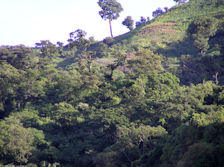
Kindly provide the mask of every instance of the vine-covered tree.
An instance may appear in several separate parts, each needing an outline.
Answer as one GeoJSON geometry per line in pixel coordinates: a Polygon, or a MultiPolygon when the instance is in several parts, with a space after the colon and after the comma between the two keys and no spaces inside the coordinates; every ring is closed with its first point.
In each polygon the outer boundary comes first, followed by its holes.
{"type": "Polygon", "coordinates": [[[98,4],[101,8],[103,10],[99,11],[99,15],[105,20],[109,20],[110,30],[111,36],[113,39],[112,27],[111,22],[113,22],[111,21],[116,19],[120,16],[119,13],[124,10],[123,9],[120,3],[115,0],[99,0],[98,3],[98,4]]]}

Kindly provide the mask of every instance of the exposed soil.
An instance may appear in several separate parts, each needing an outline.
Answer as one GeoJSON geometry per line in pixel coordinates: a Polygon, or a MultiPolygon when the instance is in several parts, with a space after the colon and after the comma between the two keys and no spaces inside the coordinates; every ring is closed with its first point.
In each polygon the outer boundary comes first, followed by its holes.
{"type": "Polygon", "coordinates": [[[175,33],[178,31],[173,28],[176,26],[176,23],[160,23],[162,24],[157,24],[148,26],[141,30],[138,34],[138,36],[150,35],[150,34],[154,35],[164,33],[175,33]]]}

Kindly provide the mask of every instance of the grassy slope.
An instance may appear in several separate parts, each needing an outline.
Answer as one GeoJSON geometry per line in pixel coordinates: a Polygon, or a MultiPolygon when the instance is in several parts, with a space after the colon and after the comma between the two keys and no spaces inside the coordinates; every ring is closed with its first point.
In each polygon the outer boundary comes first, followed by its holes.
{"type": "MultiPolygon", "coordinates": [[[[176,71],[179,65],[180,61],[180,57],[183,55],[189,55],[193,56],[197,58],[199,52],[193,45],[193,40],[188,36],[187,31],[188,26],[194,18],[202,16],[211,16],[215,17],[220,20],[220,25],[223,25],[224,21],[224,0],[191,0],[190,2],[183,4],[178,5],[170,9],[168,12],[161,15],[156,18],[149,23],[143,26],[137,28],[133,31],[117,37],[115,39],[115,43],[122,45],[122,49],[127,50],[128,53],[134,50],[129,48],[137,48],[141,47],[148,48],[155,52],[163,57],[166,68],[170,71],[176,71]],[[216,3],[220,2],[221,4],[216,3]]],[[[220,43],[220,39],[222,39],[222,44],[224,44],[223,36],[218,36],[210,40],[210,48],[207,52],[213,52],[213,55],[219,51],[215,48],[215,44],[220,43]]],[[[218,28],[220,29],[223,27],[221,26],[218,28]]]]}
{"type": "Polygon", "coordinates": [[[190,22],[196,17],[205,15],[206,16],[213,16],[223,18],[224,14],[224,7],[222,6],[210,5],[212,1],[217,1],[215,0],[197,0],[197,3],[193,0],[185,4],[181,4],[176,6],[172,8],[166,13],[154,19],[151,23],[125,35],[117,37],[116,40],[120,42],[124,40],[128,41],[126,47],[131,47],[137,45],[144,47],[148,47],[154,51],[161,54],[165,56],[171,56],[178,57],[182,54],[190,52],[195,53],[195,49],[192,45],[192,40],[188,38],[186,31],[190,22]]]}
{"type": "MultiPolygon", "coordinates": [[[[130,53],[140,47],[148,48],[156,53],[160,55],[164,58],[164,63],[166,63],[166,68],[171,70],[171,71],[178,67],[180,60],[179,58],[183,55],[188,55],[197,56],[198,51],[193,45],[193,40],[188,36],[186,31],[190,22],[195,18],[201,16],[213,16],[217,18],[222,22],[224,22],[224,2],[221,0],[191,0],[190,2],[183,4],[178,5],[168,10],[168,12],[161,15],[151,21],[151,22],[137,28],[131,32],[122,35],[115,38],[115,43],[120,45],[118,48],[119,50],[123,50],[128,53],[130,53]],[[222,2],[223,5],[216,5],[218,1],[222,2]]],[[[106,64],[113,61],[113,57],[103,57],[96,60],[96,64],[100,64],[104,66],[106,64]]],[[[113,45],[112,48],[117,51],[117,46],[113,45]]],[[[210,49],[211,51],[215,50],[213,45],[210,49]]],[[[70,63],[64,61],[65,64],[71,64],[71,61],[69,60],[70,63]]],[[[97,47],[99,43],[94,45],[94,47],[97,47]]],[[[214,39],[210,40],[214,42],[214,39]]]]}

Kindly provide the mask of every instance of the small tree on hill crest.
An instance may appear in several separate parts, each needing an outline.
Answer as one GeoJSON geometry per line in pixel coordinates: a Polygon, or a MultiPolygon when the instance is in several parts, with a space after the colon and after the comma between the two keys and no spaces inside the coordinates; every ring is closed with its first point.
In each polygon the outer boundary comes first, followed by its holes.
{"type": "Polygon", "coordinates": [[[134,21],[131,16],[127,16],[123,22],[121,23],[125,26],[131,31],[134,29],[133,24],[134,26],[134,21]]]}

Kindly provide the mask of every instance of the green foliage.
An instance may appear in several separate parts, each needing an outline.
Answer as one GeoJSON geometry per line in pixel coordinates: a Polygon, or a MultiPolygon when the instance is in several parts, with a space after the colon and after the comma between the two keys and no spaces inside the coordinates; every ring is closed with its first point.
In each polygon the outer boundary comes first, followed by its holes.
{"type": "Polygon", "coordinates": [[[214,153],[214,148],[211,144],[207,143],[196,143],[191,146],[189,146],[189,150],[184,154],[182,159],[178,162],[177,166],[182,166],[186,167],[195,166],[204,166],[206,163],[206,166],[215,166],[217,165],[216,160],[214,153]]]}
{"type": "MultiPolygon", "coordinates": [[[[119,148],[126,149],[124,150],[134,147],[140,147],[139,143],[140,141],[144,142],[144,143],[143,147],[147,147],[147,145],[151,145],[151,147],[156,144],[157,140],[154,138],[166,136],[165,135],[167,134],[166,130],[162,127],[161,126],[155,127],[141,125],[138,127],[130,127],[128,128],[122,127],[118,129],[118,136],[119,140],[117,144],[123,146],[119,148]]],[[[141,149],[143,148],[138,148],[141,149]]]]}
{"type": "Polygon", "coordinates": [[[170,9],[169,12],[166,13],[166,15],[163,15],[156,20],[156,22],[174,22],[172,21],[179,22],[186,22],[184,23],[191,21],[196,18],[202,16],[209,16],[222,15],[223,13],[223,5],[216,5],[218,4],[222,4],[222,0],[190,0],[190,1],[184,4],[178,5],[170,9]]]}
{"type": "Polygon", "coordinates": [[[4,163],[10,162],[14,162],[16,164],[22,164],[28,162],[29,159],[32,154],[34,138],[32,134],[30,129],[28,129],[24,128],[18,119],[14,117],[10,117],[5,119],[5,120],[0,122],[1,129],[0,134],[0,150],[1,150],[0,154],[1,160],[4,156],[4,163]]]}
{"type": "Polygon", "coordinates": [[[68,43],[69,47],[70,48],[77,47],[79,49],[83,51],[86,51],[87,49],[90,45],[90,44],[94,42],[94,39],[92,37],[88,39],[87,39],[84,37],[88,34],[86,32],[80,29],[75,30],[77,31],[72,32],[69,34],[70,38],[68,39],[69,45],[68,43]]]}
{"type": "Polygon", "coordinates": [[[119,3],[115,0],[99,0],[98,4],[102,9],[103,10],[99,12],[100,16],[104,19],[106,19],[113,20],[118,18],[119,17],[119,13],[123,10],[121,4],[119,3]]]}
{"type": "Polygon", "coordinates": [[[134,21],[131,16],[127,16],[123,22],[121,23],[125,26],[131,31],[135,28],[133,28],[134,21]]]}
{"type": "MultiPolygon", "coordinates": [[[[187,3],[175,6],[153,20],[149,21],[142,17],[140,21],[141,25],[132,31],[116,38],[107,38],[101,42],[95,42],[93,38],[86,38],[86,33],[80,29],[70,33],[69,44],[64,46],[60,41],[56,46],[49,41],[41,41],[34,49],[23,46],[0,46],[0,166],[39,166],[43,167],[56,166],[63,166],[67,167],[76,166],[82,167],[107,166],[157,166],[223,166],[224,162],[224,93],[223,84],[224,78],[223,39],[223,0],[192,0],[187,3]],[[193,42],[208,49],[203,57],[197,57],[198,50],[193,46],[193,42]]],[[[113,8],[112,4],[121,5],[116,1],[100,1],[98,3],[102,9],[100,13],[103,18],[111,21],[117,18],[122,9],[113,8]],[[112,15],[105,15],[112,10],[112,15]]]]}
{"type": "Polygon", "coordinates": [[[109,46],[111,46],[113,44],[114,40],[112,37],[107,37],[102,41],[109,46]]]}
{"type": "Polygon", "coordinates": [[[36,47],[39,48],[40,48],[40,56],[43,57],[50,57],[54,54],[58,52],[57,51],[56,46],[49,41],[41,41],[40,43],[36,43],[36,47]]]}
{"type": "Polygon", "coordinates": [[[113,38],[111,23],[112,20],[116,20],[119,16],[120,12],[124,10],[123,9],[120,3],[115,0],[99,0],[98,3],[98,4],[102,10],[100,12],[99,10],[99,15],[105,20],[109,20],[111,36],[113,38]]]}
{"type": "Polygon", "coordinates": [[[162,9],[160,8],[156,9],[158,10],[153,11],[152,16],[155,18],[164,13],[162,9]]]}
{"type": "Polygon", "coordinates": [[[159,56],[154,54],[150,50],[146,49],[142,49],[137,52],[136,52],[134,57],[128,60],[127,61],[128,66],[131,70],[132,71],[137,75],[141,74],[154,73],[152,72],[162,71],[162,69],[163,69],[161,64],[161,60],[159,56]]]}
{"type": "Polygon", "coordinates": [[[213,36],[216,33],[218,25],[218,21],[214,18],[210,17],[201,17],[197,19],[196,19],[190,24],[188,29],[188,33],[190,33],[194,39],[194,45],[201,51],[201,55],[203,56],[209,47],[208,43],[209,37],[213,36]]]}
{"type": "Polygon", "coordinates": [[[0,86],[0,99],[3,107],[3,111],[2,112],[1,117],[7,115],[14,109],[15,105],[15,103],[14,102],[16,93],[17,85],[18,84],[22,81],[22,71],[17,70],[16,68],[8,64],[4,63],[0,66],[0,86]]]}
{"type": "Polygon", "coordinates": [[[55,120],[56,124],[63,127],[69,127],[73,126],[77,123],[82,123],[84,121],[84,117],[83,119],[78,112],[72,105],[65,103],[62,102],[58,104],[55,104],[50,112],[50,115],[51,119],[55,120]]]}
{"type": "Polygon", "coordinates": [[[180,3],[178,4],[184,3],[187,1],[185,0],[173,0],[178,3],[180,3]]]}
{"type": "Polygon", "coordinates": [[[22,45],[18,45],[20,46],[10,47],[11,46],[0,47],[0,63],[6,62],[11,65],[18,69],[28,69],[33,67],[34,65],[35,59],[34,55],[34,51],[30,48],[26,47],[22,45]]]}

